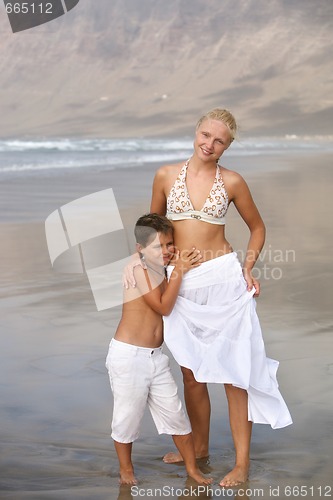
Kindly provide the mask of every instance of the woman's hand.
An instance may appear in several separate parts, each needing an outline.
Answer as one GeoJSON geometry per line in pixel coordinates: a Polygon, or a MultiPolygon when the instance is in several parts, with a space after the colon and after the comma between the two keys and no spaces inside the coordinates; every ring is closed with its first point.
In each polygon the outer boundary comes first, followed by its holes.
{"type": "Polygon", "coordinates": [[[245,280],[247,284],[247,291],[251,291],[253,288],[254,286],[255,290],[254,297],[258,297],[260,294],[260,285],[259,281],[252,276],[252,274],[251,270],[250,270],[243,268],[243,275],[245,280]]]}
{"type": "Polygon", "coordinates": [[[131,260],[126,266],[124,269],[122,277],[123,286],[127,289],[131,286],[134,288],[136,287],[136,283],[134,275],[134,268],[139,265],[144,269],[148,269],[143,259],[140,259],[138,253],[137,253],[132,256],[131,260]]]}

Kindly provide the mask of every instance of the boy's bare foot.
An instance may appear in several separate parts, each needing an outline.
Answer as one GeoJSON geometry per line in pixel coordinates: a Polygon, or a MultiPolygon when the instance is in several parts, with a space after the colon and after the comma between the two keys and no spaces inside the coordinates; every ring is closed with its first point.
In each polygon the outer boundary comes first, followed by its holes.
{"type": "Polygon", "coordinates": [[[203,475],[199,469],[197,468],[192,471],[187,471],[188,475],[199,484],[202,485],[208,485],[212,483],[212,478],[203,476],[203,475]]]}
{"type": "MultiPolygon", "coordinates": [[[[163,460],[165,463],[169,463],[169,464],[182,462],[184,461],[182,455],[178,452],[170,452],[165,455],[164,454],[163,460]]],[[[203,459],[208,458],[208,455],[203,455],[205,456],[196,456],[196,459],[203,459]]]]}
{"type": "Polygon", "coordinates": [[[226,475],[219,483],[221,487],[227,487],[225,488],[231,487],[238,486],[248,480],[248,473],[249,467],[247,466],[238,466],[236,465],[233,470],[226,475]]]}
{"type": "Polygon", "coordinates": [[[130,469],[126,470],[120,470],[120,477],[119,481],[120,485],[135,485],[137,484],[137,480],[134,475],[134,471],[130,469]]]}

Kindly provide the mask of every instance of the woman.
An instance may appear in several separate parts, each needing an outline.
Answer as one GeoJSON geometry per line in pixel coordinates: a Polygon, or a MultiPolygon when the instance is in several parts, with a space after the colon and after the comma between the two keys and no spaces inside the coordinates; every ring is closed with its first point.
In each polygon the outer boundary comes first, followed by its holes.
{"type": "MultiPolygon", "coordinates": [[[[252,276],[252,269],[264,244],[265,227],[246,183],[240,175],[219,165],[218,161],[234,140],[237,128],[235,120],[229,110],[215,109],[199,119],[196,129],[193,154],[185,164],[165,166],[158,170],[154,179],[151,211],[168,217],[174,222],[175,246],[181,251],[195,247],[200,249],[204,261],[199,267],[188,272],[183,281],[176,304],[170,316],[164,318],[164,339],[183,372],[185,401],[192,428],[197,458],[208,456],[210,404],[206,383],[224,383],[229,409],[230,424],[236,455],[235,467],[221,480],[220,485],[226,487],[237,486],[248,479],[252,422],[268,423],[274,428],[284,427],[292,423],[288,409],[278,389],[276,378],[278,362],[266,358],[260,327],[256,313],[254,298],[260,294],[259,282],[252,276]],[[250,234],[247,250],[242,267],[225,236],[225,217],[231,201],[249,228],[250,234]]],[[[170,462],[181,460],[179,455],[173,453],[165,456],[165,461],[170,462]]]]}

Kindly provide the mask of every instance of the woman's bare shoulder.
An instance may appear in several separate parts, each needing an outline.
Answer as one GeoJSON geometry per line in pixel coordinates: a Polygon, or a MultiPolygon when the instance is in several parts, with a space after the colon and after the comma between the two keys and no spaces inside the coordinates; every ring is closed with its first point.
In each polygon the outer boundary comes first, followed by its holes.
{"type": "Polygon", "coordinates": [[[242,176],[238,172],[228,169],[224,167],[220,167],[224,185],[227,191],[228,195],[230,201],[235,201],[236,197],[249,190],[246,182],[242,176]]]}
{"type": "Polygon", "coordinates": [[[245,181],[243,177],[238,172],[228,169],[224,167],[220,166],[220,170],[222,175],[223,181],[232,185],[235,185],[245,183],[245,181]]]}

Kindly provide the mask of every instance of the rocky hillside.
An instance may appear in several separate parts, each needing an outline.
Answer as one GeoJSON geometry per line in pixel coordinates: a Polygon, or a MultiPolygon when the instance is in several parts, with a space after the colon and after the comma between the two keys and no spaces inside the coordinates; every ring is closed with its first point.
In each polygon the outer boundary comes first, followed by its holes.
{"type": "Polygon", "coordinates": [[[246,134],[333,134],[333,72],[332,51],[333,5],[332,0],[190,0],[82,0],[72,11],[48,24],[12,35],[5,11],[0,9],[1,53],[0,62],[1,105],[0,137],[31,135],[137,136],[190,133],[197,118],[202,112],[216,106],[227,107],[234,112],[246,134]]]}

